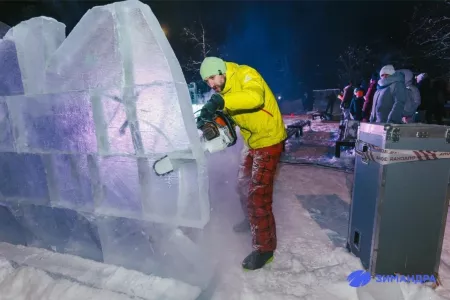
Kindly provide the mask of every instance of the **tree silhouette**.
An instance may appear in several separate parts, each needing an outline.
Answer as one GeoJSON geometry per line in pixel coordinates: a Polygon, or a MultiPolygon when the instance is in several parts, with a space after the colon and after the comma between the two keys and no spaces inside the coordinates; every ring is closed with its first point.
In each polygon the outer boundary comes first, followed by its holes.
{"type": "Polygon", "coordinates": [[[410,27],[409,41],[419,48],[419,54],[425,65],[436,68],[438,77],[450,76],[450,1],[430,1],[430,3],[421,4],[417,4],[411,19],[408,23],[410,27]]]}
{"type": "Polygon", "coordinates": [[[367,46],[360,46],[352,45],[347,47],[343,53],[339,55],[338,60],[337,59],[339,65],[338,74],[342,84],[351,81],[356,81],[363,80],[366,75],[372,73],[374,68],[372,49],[367,46]]]}

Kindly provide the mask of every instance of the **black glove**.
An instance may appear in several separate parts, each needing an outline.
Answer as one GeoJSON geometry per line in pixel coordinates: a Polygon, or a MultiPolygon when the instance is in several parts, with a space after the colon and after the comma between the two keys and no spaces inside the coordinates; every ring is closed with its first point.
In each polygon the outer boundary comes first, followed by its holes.
{"type": "Polygon", "coordinates": [[[224,107],[224,101],[223,97],[219,94],[213,94],[208,102],[202,107],[199,118],[197,120],[197,128],[200,128],[199,129],[204,125],[206,121],[212,121],[216,111],[218,110],[222,110],[224,107]]]}

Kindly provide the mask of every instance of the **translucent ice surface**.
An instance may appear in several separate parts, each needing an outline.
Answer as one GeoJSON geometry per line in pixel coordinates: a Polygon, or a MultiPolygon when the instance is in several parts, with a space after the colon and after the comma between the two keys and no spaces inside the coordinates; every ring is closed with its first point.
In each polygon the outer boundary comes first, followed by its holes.
{"type": "MultiPolygon", "coordinates": [[[[4,43],[15,41],[25,92],[8,95],[0,100],[5,116],[0,122],[5,131],[5,151],[11,150],[16,153],[4,154],[14,157],[20,154],[20,158],[10,158],[4,161],[4,166],[11,170],[31,165],[30,170],[18,176],[13,184],[6,180],[0,191],[10,200],[33,204],[69,208],[80,212],[106,216],[123,217],[179,226],[203,228],[209,219],[208,178],[205,158],[198,136],[187,86],[178,61],[158,21],[148,6],[138,1],[131,0],[92,8],[80,20],[68,37],[64,40],[64,25],[52,19],[41,17],[31,19],[14,27],[6,34],[4,43]],[[158,177],[152,170],[153,161],[167,154],[182,158],[181,167],[167,177],[158,177]],[[40,49],[39,45],[46,45],[44,51],[31,52],[26,49],[40,49]],[[14,190],[14,185],[22,188],[14,190]]],[[[11,58],[15,54],[11,46],[11,58]]]]}
{"type": "Polygon", "coordinates": [[[1,240],[77,255],[168,277],[175,277],[199,286],[210,280],[208,260],[185,233],[186,227],[202,229],[209,222],[210,210],[208,193],[209,183],[207,161],[201,145],[193,114],[188,88],[179,63],[158,21],[148,6],[138,1],[130,0],[92,8],[81,19],[68,36],[64,39],[64,25],[54,20],[40,17],[23,22],[12,28],[0,43],[1,62],[8,71],[0,70],[0,74],[6,78],[0,84],[0,152],[0,167],[2,174],[0,181],[0,232],[8,233],[1,240]],[[178,159],[180,167],[167,176],[158,177],[152,169],[153,163],[165,155],[178,159]]]}
{"type": "MultiPolygon", "coordinates": [[[[18,60],[17,55],[15,44],[13,41],[0,39],[0,100],[1,98],[1,96],[23,94],[23,86],[21,77],[21,73],[18,60]]],[[[5,120],[4,116],[6,112],[2,106],[1,111],[2,116],[0,121],[2,124],[5,120]]],[[[0,101],[4,104],[4,98],[3,101],[1,100],[0,101]]]]}
{"type": "Polygon", "coordinates": [[[17,54],[19,62],[25,94],[37,94],[43,92],[43,85],[45,67],[48,59],[61,44],[65,38],[65,25],[51,18],[45,17],[35,17],[20,23],[9,30],[2,39],[9,40],[14,42],[17,50],[17,54]]]}

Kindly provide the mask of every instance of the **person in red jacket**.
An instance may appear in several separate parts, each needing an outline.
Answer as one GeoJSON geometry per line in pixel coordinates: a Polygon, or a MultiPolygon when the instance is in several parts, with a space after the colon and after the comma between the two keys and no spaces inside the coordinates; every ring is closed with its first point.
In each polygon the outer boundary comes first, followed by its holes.
{"type": "Polygon", "coordinates": [[[373,102],[373,98],[377,88],[377,83],[378,79],[376,75],[373,75],[370,81],[370,83],[367,91],[364,97],[364,102],[362,111],[363,115],[362,121],[364,122],[368,122],[371,114],[372,106],[373,102]]]}

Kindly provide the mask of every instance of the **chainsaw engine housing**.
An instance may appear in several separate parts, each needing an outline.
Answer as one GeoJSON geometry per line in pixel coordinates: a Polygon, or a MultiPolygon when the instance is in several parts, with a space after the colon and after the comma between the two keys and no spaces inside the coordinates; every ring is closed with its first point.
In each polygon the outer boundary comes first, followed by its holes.
{"type": "Polygon", "coordinates": [[[226,148],[234,145],[237,141],[237,137],[233,122],[232,122],[231,118],[221,111],[217,111],[215,116],[214,121],[206,123],[202,129],[203,130],[207,129],[214,131],[215,134],[207,139],[202,135],[202,140],[205,150],[212,153],[226,149],[226,148]]]}

